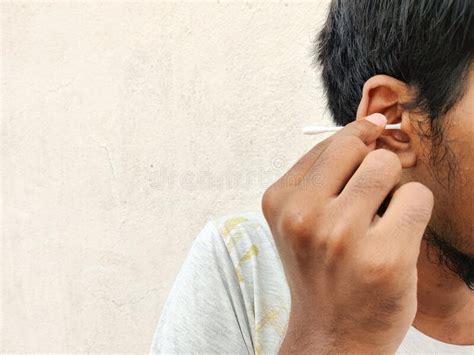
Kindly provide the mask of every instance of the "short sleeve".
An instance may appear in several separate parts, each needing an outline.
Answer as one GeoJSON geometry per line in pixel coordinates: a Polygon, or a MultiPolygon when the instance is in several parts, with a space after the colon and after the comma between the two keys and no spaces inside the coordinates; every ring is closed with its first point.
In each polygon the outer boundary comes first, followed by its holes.
{"type": "Polygon", "coordinates": [[[150,352],[152,354],[245,354],[254,353],[249,322],[246,314],[245,305],[233,263],[229,255],[224,242],[212,222],[209,221],[199,233],[193,243],[172,287],[165,304],[155,332],[150,352]]]}

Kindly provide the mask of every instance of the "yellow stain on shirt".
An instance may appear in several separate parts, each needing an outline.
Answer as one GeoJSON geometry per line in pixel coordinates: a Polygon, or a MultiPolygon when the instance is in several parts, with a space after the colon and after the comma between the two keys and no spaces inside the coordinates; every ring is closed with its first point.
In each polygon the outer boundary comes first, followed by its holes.
{"type": "Polygon", "coordinates": [[[228,242],[227,243],[228,250],[231,251],[232,249],[236,244],[242,237],[242,233],[239,233],[236,235],[231,236],[228,242]]]}
{"type": "Polygon", "coordinates": [[[257,324],[255,329],[257,333],[262,331],[263,328],[268,325],[271,325],[278,334],[282,336],[285,330],[285,324],[280,320],[281,312],[287,309],[283,307],[271,307],[266,310],[260,320],[257,324]]]}
{"type": "Polygon", "coordinates": [[[280,307],[269,307],[263,312],[263,316],[259,319],[261,320],[256,324],[255,330],[256,334],[256,344],[257,342],[256,350],[255,354],[263,354],[260,342],[260,334],[266,326],[271,325],[276,332],[277,332],[279,336],[282,336],[285,329],[283,323],[282,325],[280,319],[282,308],[280,307]]]}
{"type": "Polygon", "coordinates": [[[254,244],[253,243],[240,259],[239,261],[239,265],[240,265],[244,262],[250,260],[252,256],[257,256],[259,255],[259,251],[258,247],[254,244]]]}
{"type": "Polygon", "coordinates": [[[224,239],[228,249],[230,252],[234,248],[238,241],[240,241],[242,237],[242,231],[239,230],[235,231],[236,227],[241,224],[248,221],[248,219],[244,217],[237,217],[235,218],[231,218],[225,221],[223,227],[218,230],[220,234],[224,239]]]}
{"type": "Polygon", "coordinates": [[[266,312],[256,326],[255,330],[258,332],[269,323],[272,323],[279,312],[276,309],[272,308],[266,312]]]}
{"type": "Polygon", "coordinates": [[[248,219],[244,217],[237,217],[235,218],[231,218],[225,221],[223,228],[221,228],[220,233],[223,237],[225,237],[229,236],[233,229],[238,225],[244,222],[248,221],[248,219]]]}
{"type": "Polygon", "coordinates": [[[239,267],[240,267],[243,262],[250,260],[251,256],[256,256],[259,254],[259,250],[255,244],[252,244],[249,248],[240,259],[237,267],[235,267],[236,274],[238,279],[240,283],[244,282],[244,278],[239,267]]]}
{"type": "Polygon", "coordinates": [[[245,282],[244,281],[244,279],[242,274],[239,268],[235,268],[235,270],[239,283],[245,282]]]}

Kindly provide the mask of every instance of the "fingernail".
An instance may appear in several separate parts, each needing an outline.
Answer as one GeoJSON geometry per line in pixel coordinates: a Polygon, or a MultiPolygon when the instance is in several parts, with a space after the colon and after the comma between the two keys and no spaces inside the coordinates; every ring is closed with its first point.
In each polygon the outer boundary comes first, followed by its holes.
{"type": "Polygon", "coordinates": [[[387,120],[385,116],[383,114],[379,113],[375,113],[366,117],[365,119],[377,125],[381,126],[385,126],[387,122],[387,120]]]}

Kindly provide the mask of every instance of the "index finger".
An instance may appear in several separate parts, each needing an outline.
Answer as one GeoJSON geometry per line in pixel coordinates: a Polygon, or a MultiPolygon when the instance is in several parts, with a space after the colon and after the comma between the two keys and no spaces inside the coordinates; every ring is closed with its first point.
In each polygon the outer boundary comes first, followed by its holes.
{"type": "MultiPolygon", "coordinates": [[[[370,146],[380,135],[383,131],[387,121],[384,115],[376,113],[362,119],[351,122],[331,136],[316,145],[304,155],[281,177],[280,182],[284,187],[294,186],[300,183],[313,166],[316,165],[320,157],[327,154],[328,146],[336,146],[330,150],[334,150],[344,144],[337,144],[337,141],[350,141],[341,137],[353,136],[369,147],[369,151],[373,149],[374,145],[370,146]]],[[[343,146],[341,148],[345,150],[343,146]]]]}
{"type": "Polygon", "coordinates": [[[380,113],[374,113],[359,120],[353,121],[348,124],[334,135],[334,139],[337,139],[337,137],[346,136],[353,136],[359,138],[364,144],[368,145],[376,140],[380,135],[383,131],[387,121],[386,117],[380,113]]]}
{"type": "Polygon", "coordinates": [[[378,138],[383,131],[387,121],[384,115],[379,114],[369,116],[363,120],[352,122],[337,133],[329,146],[314,164],[309,169],[301,183],[305,190],[312,193],[310,194],[312,198],[319,197],[335,197],[342,191],[347,183],[370,151],[374,149],[375,144],[371,144],[378,138]]]}

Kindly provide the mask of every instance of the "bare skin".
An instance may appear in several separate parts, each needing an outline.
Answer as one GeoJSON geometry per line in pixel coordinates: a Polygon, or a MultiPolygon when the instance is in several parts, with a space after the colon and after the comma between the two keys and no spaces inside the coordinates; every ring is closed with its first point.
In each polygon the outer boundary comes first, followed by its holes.
{"type": "Polygon", "coordinates": [[[287,333],[279,353],[329,353],[334,352],[395,353],[411,324],[432,338],[452,344],[474,344],[474,309],[473,294],[462,281],[443,267],[429,261],[423,235],[428,225],[462,253],[472,254],[474,250],[472,219],[474,195],[473,189],[474,93],[474,76],[471,72],[464,97],[447,114],[451,124],[445,133],[459,168],[455,183],[447,187],[442,175],[435,177],[432,172],[433,168],[442,173],[447,169],[442,163],[432,167],[429,157],[432,147],[429,139],[421,138],[419,129],[429,122],[423,114],[405,110],[403,104],[413,97],[406,84],[388,76],[376,75],[366,82],[356,120],[332,136],[317,145],[297,162],[286,174],[266,190],[262,200],[262,209],[275,239],[291,292],[292,304],[287,333]],[[390,131],[367,121],[365,117],[376,112],[383,113],[390,123],[401,123],[401,131],[390,131]],[[380,217],[375,213],[387,195],[392,197],[384,216],[380,217]]]}

